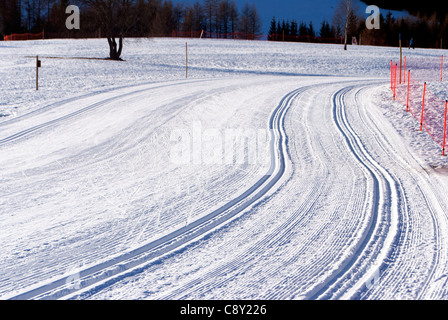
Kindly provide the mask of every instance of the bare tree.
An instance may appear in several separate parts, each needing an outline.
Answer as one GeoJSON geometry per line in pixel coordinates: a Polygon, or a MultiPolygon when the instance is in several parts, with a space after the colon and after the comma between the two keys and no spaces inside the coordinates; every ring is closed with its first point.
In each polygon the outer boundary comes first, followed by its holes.
{"type": "Polygon", "coordinates": [[[261,19],[255,4],[250,5],[246,2],[245,6],[243,8],[240,21],[240,30],[244,33],[252,35],[254,35],[260,32],[261,30],[261,19]]]}
{"type": "Polygon", "coordinates": [[[185,32],[191,32],[193,31],[194,19],[194,10],[192,6],[188,5],[187,5],[185,9],[184,14],[182,29],[185,32]]]}
{"type": "Polygon", "coordinates": [[[174,23],[176,31],[180,31],[180,26],[181,26],[185,11],[183,2],[181,3],[177,3],[174,7],[172,11],[173,11],[173,15],[174,23]]]}
{"type": "Polygon", "coordinates": [[[6,34],[20,32],[22,24],[21,21],[22,16],[21,15],[21,1],[13,0],[0,0],[0,32],[6,34]]]}
{"type": "Polygon", "coordinates": [[[200,31],[206,28],[207,21],[206,20],[206,16],[205,16],[203,7],[200,2],[197,1],[193,6],[192,11],[193,9],[193,27],[196,31],[200,31]]]}
{"type": "Polygon", "coordinates": [[[343,30],[344,34],[344,50],[347,50],[347,45],[348,27],[350,14],[353,9],[353,0],[340,0],[337,7],[336,6],[335,12],[333,18],[333,24],[343,30]]]}
{"type": "Polygon", "coordinates": [[[169,36],[175,28],[175,19],[174,15],[173,4],[171,0],[166,0],[168,1],[164,1],[156,17],[156,30],[159,32],[155,33],[159,36],[169,36]]]}
{"type": "Polygon", "coordinates": [[[203,8],[207,19],[208,25],[208,32],[213,32],[213,30],[216,30],[216,11],[217,13],[218,0],[204,0],[203,8]]]}
{"type": "Polygon", "coordinates": [[[250,17],[251,33],[256,34],[260,33],[261,32],[262,24],[261,18],[259,14],[258,10],[254,2],[251,7],[250,13],[250,17]]]}
{"type": "Polygon", "coordinates": [[[230,13],[230,4],[229,0],[222,0],[219,4],[218,21],[220,32],[227,34],[229,29],[230,13]]]}
{"type": "Polygon", "coordinates": [[[50,21],[50,10],[53,5],[55,1],[56,0],[46,0],[46,4],[47,18],[47,25],[50,21]]]}
{"type": "Polygon", "coordinates": [[[36,29],[36,31],[42,31],[43,26],[42,15],[43,4],[43,0],[34,0],[34,4],[35,16],[34,26],[36,29]]]}
{"type": "Polygon", "coordinates": [[[233,34],[236,30],[237,24],[238,24],[239,14],[237,6],[234,0],[232,0],[231,4],[230,5],[230,13],[229,11],[230,25],[231,31],[233,34]]]}
{"type": "Polygon", "coordinates": [[[135,23],[135,10],[132,9],[133,0],[82,0],[82,2],[88,6],[96,15],[98,27],[100,27],[102,34],[104,34],[108,41],[110,52],[110,59],[117,60],[121,60],[121,55],[123,47],[123,38],[125,33],[132,28],[135,23]]]}

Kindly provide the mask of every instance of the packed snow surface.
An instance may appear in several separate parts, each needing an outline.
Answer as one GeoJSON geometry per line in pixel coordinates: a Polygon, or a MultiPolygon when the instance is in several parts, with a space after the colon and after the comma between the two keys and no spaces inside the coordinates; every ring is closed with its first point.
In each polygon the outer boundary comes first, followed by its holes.
{"type": "MultiPolygon", "coordinates": [[[[51,40],[0,42],[0,244],[0,298],[5,299],[445,299],[448,295],[448,160],[427,133],[418,131],[419,124],[392,96],[390,88],[390,60],[397,60],[398,48],[351,46],[345,52],[342,45],[199,39],[127,39],[121,61],[108,61],[106,39],[51,40]],[[37,92],[35,75],[36,55],[42,61],[37,92]]],[[[404,50],[409,61],[436,61],[444,50],[404,50]]],[[[443,100],[448,98],[446,81],[428,79],[428,87],[443,100]]]]}

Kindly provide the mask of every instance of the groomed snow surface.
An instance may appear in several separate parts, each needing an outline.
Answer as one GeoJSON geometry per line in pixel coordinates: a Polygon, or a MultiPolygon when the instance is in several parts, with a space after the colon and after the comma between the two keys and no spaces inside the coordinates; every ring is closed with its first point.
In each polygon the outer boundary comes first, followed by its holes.
{"type": "MultiPolygon", "coordinates": [[[[397,60],[398,48],[350,46],[346,52],[341,45],[198,39],[127,39],[122,62],[97,59],[107,57],[107,41],[103,39],[82,40],[48,40],[0,43],[0,244],[0,298],[6,299],[443,299],[448,298],[448,161],[439,146],[424,132],[418,131],[419,125],[400,103],[393,102],[390,87],[390,60],[397,60]],[[35,55],[43,61],[39,74],[39,91],[35,90],[35,55]],[[188,79],[185,67],[185,43],[188,42],[188,79]]],[[[438,59],[443,50],[406,50],[408,59],[438,59]]],[[[448,99],[447,83],[434,81],[428,84],[442,100],[448,99]]]]}

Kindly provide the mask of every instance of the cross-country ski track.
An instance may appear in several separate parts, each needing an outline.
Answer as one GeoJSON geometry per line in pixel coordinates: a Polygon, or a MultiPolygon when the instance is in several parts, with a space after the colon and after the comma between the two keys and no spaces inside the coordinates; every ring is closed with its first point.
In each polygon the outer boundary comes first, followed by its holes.
{"type": "MultiPolygon", "coordinates": [[[[1,271],[7,276],[0,284],[0,295],[7,299],[101,299],[105,298],[168,299],[428,299],[446,298],[448,267],[447,224],[448,198],[446,194],[447,178],[426,165],[402,142],[402,138],[376,104],[378,92],[387,85],[387,80],[323,76],[309,77],[250,76],[248,77],[151,83],[68,100],[1,124],[0,151],[13,155],[22,147],[39,152],[34,160],[17,167],[9,166],[13,157],[0,162],[4,174],[2,186],[10,189],[15,198],[2,200],[11,207],[27,210],[32,207],[25,184],[35,190],[54,184],[33,200],[45,209],[48,200],[51,217],[30,214],[30,221],[18,220],[17,227],[37,243],[18,258],[24,262],[1,271]],[[190,163],[180,169],[156,154],[171,147],[170,135],[177,127],[190,128],[197,121],[221,131],[234,126],[264,128],[268,134],[266,151],[269,165],[233,165],[190,163]],[[60,215],[65,211],[74,215],[74,229],[80,234],[57,239],[71,218],[60,215]],[[64,196],[71,193],[70,185],[84,185],[65,203],[58,203],[59,181],[64,181],[64,196]],[[75,209],[85,210],[100,197],[105,203],[96,212],[77,214],[75,209]],[[154,159],[158,170],[153,179],[154,167],[140,162],[128,163],[139,156],[154,159]],[[27,229],[27,222],[43,225],[42,233],[27,229]],[[142,147],[149,138],[159,139],[153,148],[142,147]],[[220,114],[222,103],[235,104],[230,111],[220,114]],[[115,176],[110,178],[111,167],[123,166],[115,176]],[[116,217],[106,212],[110,207],[119,213],[116,217]],[[124,189],[110,191],[117,182],[124,189]],[[44,226],[48,219],[57,219],[51,226],[44,226]],[[132,196],[122,191],[132,189],[132,196]],[[86,223],[90,219],[98,220],[93,224],[86,223]],[[203,166],[205,171],[195,179],[203,166]],[[120,193],[117,202],[112,197],[120,193]],[[151,205],[141,206],[147,200],[151,205]]],[[[15,259],[18,243],[6,248],[5,259],[15,259]]]]}

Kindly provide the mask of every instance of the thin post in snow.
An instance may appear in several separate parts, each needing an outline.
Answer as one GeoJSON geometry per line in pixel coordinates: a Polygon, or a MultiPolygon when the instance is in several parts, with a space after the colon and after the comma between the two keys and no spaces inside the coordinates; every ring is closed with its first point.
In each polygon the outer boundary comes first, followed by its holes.
{"type": "Polygon", "coordinates": [[[186,78],[188,78],[188,44],[186,41],[186,78]]]}
{"type": "Polygon", "coordinates": [[[40,66],[39,63],[40,62],[38,58],[38,56],[36,56],[36,91],[38,91],[39,84],[38,77],[39,79],[39,75],[38,71],[40,66]]]}
{"type": "Polygon", "coordinates": [[[403,82],[405,83],[406,81],[406,56],[404,57],[404,61],[403,74],[404,78],[403,82]]]}
{"type": "Polygon", "coordinates": [[[420,126],[420,131],[422,131],[423,127],[424,114],[424,110],[425,94],[426,86],[426,82],[424,82],[423,96],[422,105],[421,119],[420,126]]]}
{"type": "Polygon", "coordinates": [[[407,92],[407,98],[406,111],[409,111],[409,91],[410,85],[409,87],[410,81],[410,70],[408,70],[408,77],[407,92]]]}
{"type": "Polygon", "coordinates": [[[402,69],[402,48],[401,33],[399,35],[399,41],[400,55],[400,59],[399,64],[400,62],[399,73],[400,71],[399,78],[399,84],[401,84],[401,77],[402,73],[401,75],[402,69]]]}
{"type": "Polygon", "coordinates": [[[393,100],[395,100],[396,94],[397,77],[397,72],[398,66],[396,63],[395,68],[394,76],[395,80],[394,78],[393,93],[393,100]]]}
{"type": "Polygon", "coordinates": [[[446,100],[445,103],[445,111],[444,124],[444,128],[443,145],[443,154],[441,155],[445,156],[446,137],[447,121],[447,115],[448,107],[447,109],[448,104],[448,100],[446,100]]]}
{"type": "Polygon", "coordinates": [[[392,59],[390,63],[391,77],[391,91],[393,91],[393,64],[392,59]]]}

